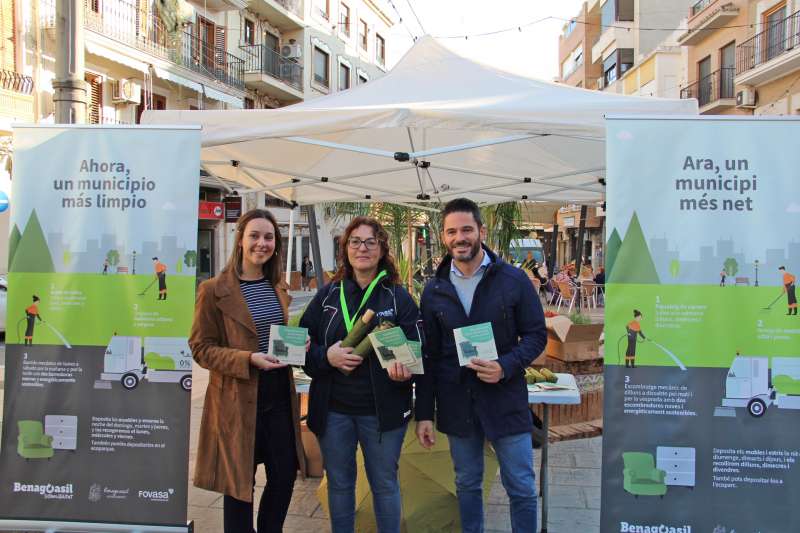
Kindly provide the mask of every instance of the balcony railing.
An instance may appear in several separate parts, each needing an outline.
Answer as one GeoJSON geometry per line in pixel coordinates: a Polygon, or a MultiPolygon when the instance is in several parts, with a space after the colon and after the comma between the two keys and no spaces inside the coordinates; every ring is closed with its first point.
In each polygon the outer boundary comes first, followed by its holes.
{"type": "Polygon", "coordinates": [[[772,59],[800,45],[800,10],[786,18],[769,25],[766,29],[757,34],[737,47],[737,75],[760,66],[772,59]]]}
{"type": "Polygon", "coordinates": [[[694,16],[698,14],[716,0],[700,0],[693,4],[690,10],[690,16],[694,16]]]}
{"type": "Polygon", "coordinates": [[[28,95],[32,94],[33,88],[33,80],[30,76],[26,76],[13,71],[5,70],[0,70],[0,87],[7,90],[22,94],[28,95]]]}
{"type": "Polygon", "coordinates": [[[731,99],[735,97],[735,86],[734,81],[735,69],[731,67],[722,68],[704,77],[692,84],[681,90],[680,97],[684,99],[696,98],[700,107],[702,107],[722,99],[731,99]]]}
{"type": "Polygon", "coordinates": [[[301,14],[300,4],[300,0],[275,0],[278,4],[285,8],[288,11],[296,15],[300,16],[301,14]]]}
{"type": "MultiPolygon", "coordinates": [[[[142,3],[138,6],[125,0],[85,0],[84,23],[85,27],[104,36],[143,51],[151,55],[165,59],[229,86],[238,89],[244,89],[243,72],[243,60],[235,56],[194,34],[192,24],[180,24],[173,20],[171,25],[167,24],[157,12],[147,8],[148,4],[142,3]]],[[[56,18],[49,13],[55,13],[55,1],[45,0],[40,3],[40,21],[54,24],[56,18]]]]}
{"type": "Polygon", "coordinates": [[[249,73],[259,73],[267,75],[276,79],[300,91],[303,91],[303,67],[295,62],[285,58],[275,51],[261,44],[256,45],[247,45],[241,47],[244,57],[244,72],[249,73]]]}

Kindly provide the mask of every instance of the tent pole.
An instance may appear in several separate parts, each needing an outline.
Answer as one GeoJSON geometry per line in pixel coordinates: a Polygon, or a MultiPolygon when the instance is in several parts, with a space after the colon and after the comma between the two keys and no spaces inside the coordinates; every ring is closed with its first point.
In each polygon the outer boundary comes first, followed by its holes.
{"type": "Polygon", "coordinates": [[[286,277],[286,283],[291,286],[291,261],[293,252],[294,232],[294,222],[295,208],[290,209],[289,224],[288,241],[287,258],[286,269],[285,273],[286,277]]]}
{"type": "MultiPolygon", "coordinates": [[[[576,274],[580,279],[580,275],[584,248],[583,242],[586,226],[587,206],[582,204],[580,211],[580,216],[579,227],[576,245],[575,248],[576,274]]],[[[576,301],[577,305],[577,310],[581,311],[581,296],[580,292],[576,301]]]]}
{"type": "Polygon", "coordinates": [[[319,234],[318,235],[319,229],[317,225],[315,209],[314,205],[306,205],[305,208],[308,222],[311,247],[316,281],[317,283],[317,290],[321,289],[324,283],[324,278],[321,261],[319,234]]]}
{"type": "Polygon", "coordinates": [[[415,247],[413,239],[411,214],[410,212],[407,223],[408,243],[408,253],[407,257],[409,265],[407,279],[407,289],[409,294],[413,294],[413,277],[414,255],[414,251],[415,247]]]}

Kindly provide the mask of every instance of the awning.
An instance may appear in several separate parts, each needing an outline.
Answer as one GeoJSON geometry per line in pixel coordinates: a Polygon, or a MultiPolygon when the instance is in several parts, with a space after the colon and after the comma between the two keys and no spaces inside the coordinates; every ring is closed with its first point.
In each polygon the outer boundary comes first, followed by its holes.
{"type": "Polygon", "coordinates": [[[202,89],[201,84],[198,83],[176,74],[161,68],[155,67],[154,70],[156,76],[164,80],[170,81],[188,88],[200,93],[202,93],[202,89]]]}
{"type": "Polygon", "coordinates": [[[149,70],[147,64],[125,55],[119,52],[115,51],[93,42],[88,39],[85,42],[86,51],[94,55],[100,56],[146,74],[149,70]]]}
{"type": "Polygon", "coordinates": [[[205,95],[209,98],[226,103],[237,109],[243,109],[243,99],[227,94],[207,86],[205,86],[205,95]]]}

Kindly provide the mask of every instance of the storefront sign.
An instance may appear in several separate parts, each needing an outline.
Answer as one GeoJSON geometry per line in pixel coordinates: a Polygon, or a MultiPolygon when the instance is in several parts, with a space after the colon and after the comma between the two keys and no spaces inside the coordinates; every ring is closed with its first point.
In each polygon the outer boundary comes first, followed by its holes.
{"type": "Polygon", "coordinates": [[[14,203],[11,215],[2,446],[0,450],[0,529],[13,519],[14,529],[33,530],[54,522],[99,523],[186,526],[189,429],[192,360],[187,341],[194,302],[197,224],[197,196],[186,192],[198,190],[199,129],[58,127],[15,127],[14,203]]]}
{"type": "Polygon", "coordinates": [[[199,219],[204,220],[222,220],[224,213],[224,207],[222,202],[199,201],[199,219]]]}
{"type": "Polygon", "coordinates": [[[800,271],[800,182],[797,178],[800,156],[796,146],[800,120],[726,119],[704,117],[692,119],[613,119],[608,121],[608,241],[606,247],[605,375],[601,531],[766,532],[800,531],[800,423],[800,326],[795,293],[795,277],[800,271]]]}
{"type": "Polygon", "coordinates": [[[242,200],[241,196],[229,196],[224,198],[224,204],[225,222],[230,223],[236,223],[241,215],[242,213],[242,200]]]}

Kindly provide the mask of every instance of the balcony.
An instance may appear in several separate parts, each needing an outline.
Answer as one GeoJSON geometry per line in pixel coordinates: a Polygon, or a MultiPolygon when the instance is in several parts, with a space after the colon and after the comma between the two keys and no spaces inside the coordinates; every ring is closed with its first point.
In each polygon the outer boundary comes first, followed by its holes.
{"type": "MultiPolygon", "coordinates": [[[[244,90],[244,60],[229,53],[224,49],[202,39],[194,33],[192,24],[180,24],[174,18],[169,26],[158,13],[125,0],[107,0],[100,2],[93,0],[85,0],[84,27],[102,39],[109,39],[191,71],[203,78],[214,80],[236,90],[244,90]]],[[[46,1],[41,4],[41,20],[55,26],[55,4],[46,1]]]]}
{"type": "Polygon", "coordinates": [[[303,100],[303,67],[294,61],[284,58],[280,54],[264,45],[248,45],[241,47],[244,58],[244,81],[247,87],[259,90],[281,101],[290,102],[303,100]]]}
{"type": "Polygon", "coordinates": [[[706,76],[682,89],[680,95],[681,100],[694,98],[698,100],[700,114],[711,114],[736,105],[734,80],[735,68],[722,68],[706,76]]]}
{"type": "Polygon", "coordinates": [[[604,52],[609,49],[620,48],[634,48],[634,37],[636,33],[634,30],[634,23],[627,21],[619,21],[614,23],[614,26],[601,28],[601,33],[593,45],[591,52],[592,54],[592,64],[603,60],[604,52]]]}
{"type": "Polygon", "coordinates": [[[708,36],[714,31],[729,24],[739,15],[740,11],[730,0],[700,0],[693,5],[690,9],[690,16],[688,20],[688,30],[678,38],[679,45],[690,46],[696,45],[708,36]]]}
{"type": "Polygon", "coordinates": [[[0,125],[0,131],[5,131],[4,125],[12,122],[29,123],[35,122],[34,112],[33,87],[33,79],[12,71],[0,70],[0,125]]]}
{"type": "Polygon", "coordinates": [[[736,83],[757,86],[790,74],[800,69],[800,10],[788,17],[773,24],[737,47],[736,54],[736,83]]]}
{"type": "Polygon", "coordinates": [[[249,9],[267,19],[272,26],[283,32],[287,32],[304,29],[304,24],[302,19],[303,13],[302,0],[249,0],[248,5],[249,9]]]}

